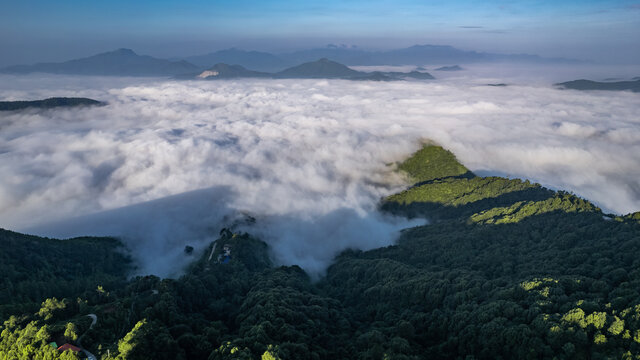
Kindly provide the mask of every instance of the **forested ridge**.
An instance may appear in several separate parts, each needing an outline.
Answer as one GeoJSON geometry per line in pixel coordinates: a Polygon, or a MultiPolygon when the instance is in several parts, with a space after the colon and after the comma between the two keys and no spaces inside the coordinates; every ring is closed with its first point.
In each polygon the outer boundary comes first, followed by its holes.
{"type": "Polygon", "coordinates": [[[180,279],[162,279],[152,276],[125,279],[131,265],[117,239],[87,238],[60,241],[1,231],[3,278],[2,289],[0,359],[73,358],[84,356],[67,350],[63,354],[47,344],[51,341],[77,343],[77,336],[86,332],[81,344],[101,359],[554,359],[640,358],[640,223],[640,213],[618,216],[606,214],[588,201],[566,192],[555,192],[528,181],[495,177],[478,177],[457,161],[454,155],[438,146],[428,145],[397,167],[415,185],[382,201],[380,211],[429,219],[431,224],[403,230],[397,245],[368,251],[349,250],[339,255],[321,280],[314,282],[297,266],[273,266],[267,245],[249,234],[222,230],[219,239],[201,254],[193,254],[194,261],[180,279]],[[99,320],[90,331],[88,313],[95,313],[99,320]]]}
{"type": "Polygon", "coordinates": [[[99,106],[107,105],[105,103],[95,100],[87,98],[52,97],[43,100],[23,101],[0,101],[0,111],[14,111],[32,108],[39,109],[47,109],[61,107],[99,106]]]}

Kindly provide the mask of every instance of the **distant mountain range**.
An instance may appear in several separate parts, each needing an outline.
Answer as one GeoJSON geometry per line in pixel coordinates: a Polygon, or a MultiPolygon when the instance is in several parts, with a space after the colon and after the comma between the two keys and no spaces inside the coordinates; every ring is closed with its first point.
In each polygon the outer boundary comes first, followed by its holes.
{"type": "Polygon", "coordinates": [[[42,100],[26,101],[0,101],[0,111],[12,111],[21,110],[29,108],[47,109],[51,108],[62,107],[95,106],[101,106],[106,105],[106,103],[87,98],[77,98],[55,97],[42,100]]]}
{"type": "MultiPolygon", "coordinates": [[[[536,55],[524,54],[496,54],[461,50],[450,46],[434,45],[415,45],[407,48],[384,51],[368,51],[355,48],[351,48],[330,46],[323,48],[312,49],[274,55],[268,54],[270,59],[273,55],[282,60],[283,64],[293,64],[310,61],[320,58],[328,58],[350,66],[399,65],[435,65],[451,63],[458,64],[484,62],[518,62],[541,63],[576,63],[581,61],[571,59],[553,58],[544,58],[536,55]]],[[[243,65],[240,61],[236,63],[243,65]]]]}
{"type": "Polygon", "coordinates": [[[0,73],[23,74],[37,72],[61,74],[130,76],[174,76],[201,71],[219,63],[238,65],[259,72],[277,72],[302,63],[312,62],[318,59],[325,58],[350,66],[409,65],[426,65],[459,64],[483,62],[569,63],[575,63],[580,61],[560,58],[543,58],[536,55],[520,54],[514,55],[496,54],[461,50],[450,46],[432,45],[416,45],[408,48],[385,51],[372,51],[334,46],[276,54],[266,52],[248,51],[233,48],[196,56],[192,56],[177,60],[166,60],[138,54],[129,49],[120,49],[84,58],[58,63],[40,63],[32,65],[17,65],[0,69],[0,73]]]}
{"type": "Polygon", "coordinates": [[[3,73],[8,73],[21,74],[38,72],[60,74],[89,75],[124,76],[171,76],[196,71],[200,68],[183,60],[179,61],[171,61],[137,54],[133,51],[129,49],[119,49],[114,51],[102,53],[92,56],[68,61],[60,63],[40,63],[32,65],[22,65],[7,67],[0,70],[3,73]]]}
{"type": "Polygon", "coordinates": [[[239,78],[260,78],[267,77],[281,79],[335,79],[358,80],[386,81],[408,79],[435,79],[430,73],[414,71],[406,73],[398,72],[364,72],[355,70],[337,62],[324,58],[316,61],[308,62],[295,66],[286,69],[276,73],[259,72],[247,69],[239,65],[231,65],[220,63],[198,74],[190,74],[178,76],[177,78],[184,79],[204,79],[209,80],[239,78]]]}
{"type": "Polygon", "coordinates": [[[588,80],[583,80],[585,79],[571,81],[555,84],[562,88],[578,90],[619,90],[617,91],[626,90],[630,90],[633,92],[640,92],[640,79],[633,78],[637,80],[627,81],[605,82],[600,82],[588,80]]]}

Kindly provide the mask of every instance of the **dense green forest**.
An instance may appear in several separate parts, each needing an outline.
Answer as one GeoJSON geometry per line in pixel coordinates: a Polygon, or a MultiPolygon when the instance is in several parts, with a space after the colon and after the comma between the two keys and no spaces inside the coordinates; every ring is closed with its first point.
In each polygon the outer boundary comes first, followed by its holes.
{"type": "Polygon", "coordinates": [[[397,245],[368,251],[349,250],[339,255],[321,280],[314,282],[297,266],[275,266],[270,259],[268,245],[249,234],[223,230],[218,240],[196,257],[180,279],[162,279],[152,276],[125,279],[132,266],[118,240],[89,238],[62,241],[32,237],[6,231],[0,232],[2,278],[0,359],[32,359],[81,358],[85,355],[71,351],[59,352],[49,342],[80,344],[101,359],[558,359],[640,358],[640,237],[640,213],[618,216],[605,214],[592,203],[567,192],[555,192],[524,180],[477,176],[460,164],[452,153],[431,144],[397,167],[415,185],[382,201],[380,211],[429,219],[431,224],[403,230],[397,245]],[[87,314],[96,314],[98,321],[92,328],[87,314]]]}

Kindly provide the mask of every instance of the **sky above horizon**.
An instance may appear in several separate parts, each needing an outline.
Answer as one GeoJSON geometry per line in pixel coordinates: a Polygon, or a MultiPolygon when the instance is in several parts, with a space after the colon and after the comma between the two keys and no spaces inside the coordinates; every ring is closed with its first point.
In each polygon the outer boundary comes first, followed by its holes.
{"type": "Polygon", "coordinates": [[[378,1],[350,0],[272,1],[238,0],[231,2],[204,0],[177,1],[173,0],[114,0],[107,2],[71,0],[22,0],[6,2],[0,6],[0,66],[43,61],[60,61],[123,47],[132,48],[139,53],[162,57],[175,57],[202,54],[230,47],[279,52],[336,44],[356,45],[366,49],[389,49],[421,44],[451,45],[466,50],[502,53],[527,53],[550,57],[566,57],[610,63],[639,64],[640,58],[640,0],[524,1],[489,0],[481,2],[466,0],[447,1],[387,0],[378,1]]]}

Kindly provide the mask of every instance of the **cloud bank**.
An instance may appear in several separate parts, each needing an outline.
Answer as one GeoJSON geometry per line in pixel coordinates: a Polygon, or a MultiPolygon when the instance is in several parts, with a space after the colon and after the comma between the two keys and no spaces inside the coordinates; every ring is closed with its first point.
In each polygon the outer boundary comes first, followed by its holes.
{"type": "Polygon", "coordinates": [[[0,100],[45,98],[51,96],[87,96],[110,103],[105,107],[0,114],[0,227],[29,231],[49,236],[121,235],[137,253],[142,273],[173,274],[189,260],[180,252],[187,243],[202,249],[236,215],[246,211],[259,219],[253,231],[273,245],[274,259],[281,264],[299,264],[313,274],[320,274],[339,251],[348,248],[367,249],[392,244],[399,229],[417,224],[382,216],[375,211],[379,199],[406,186],[391,165],[417,150],[424,139],[432,139],[453,151],[470,170],[531,179],[548,186],[573,191],[609,211],[624,213],[640,210],[640,96],[630,93],[558,91],[547,85],[488,87],[464,78],[431,82],[353,82],[337,80],[257,80],[198,82],[180,82],[160,80],[29,76],[0,78],[0,100]]]}

